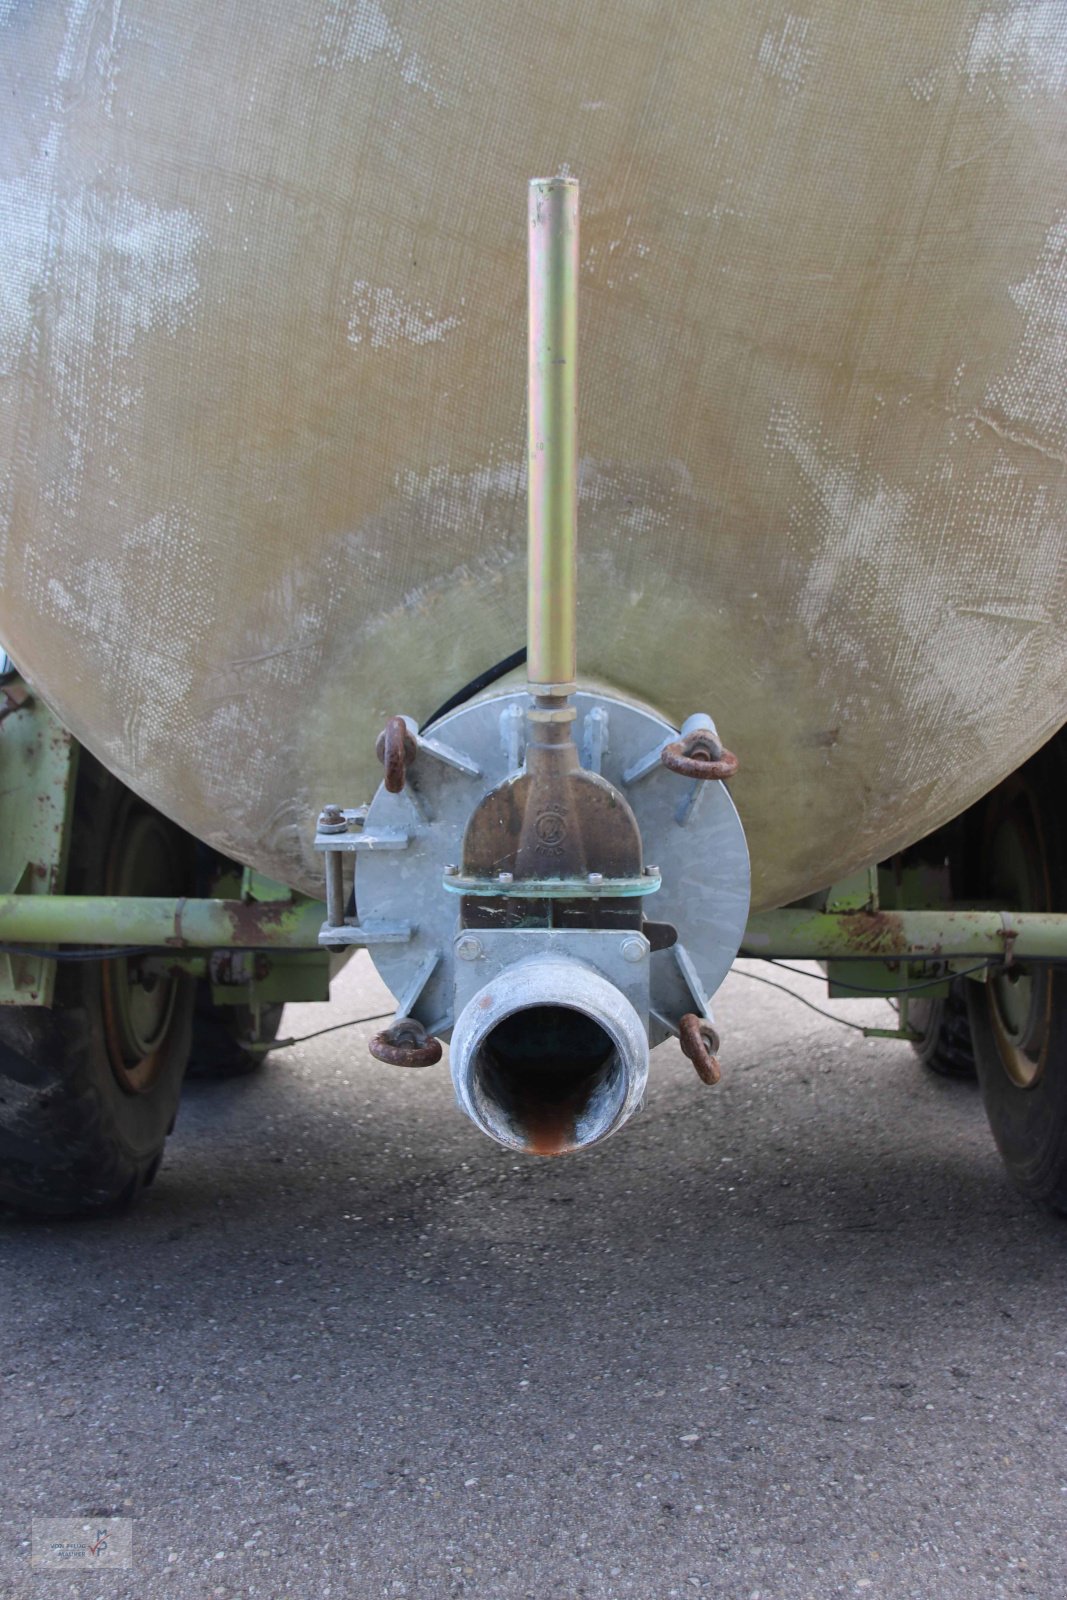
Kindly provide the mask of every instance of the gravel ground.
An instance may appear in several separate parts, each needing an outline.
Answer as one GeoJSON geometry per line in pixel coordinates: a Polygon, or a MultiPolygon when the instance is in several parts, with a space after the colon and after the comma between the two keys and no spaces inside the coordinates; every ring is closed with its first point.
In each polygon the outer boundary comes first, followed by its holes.
{"type": "MultiPolygon", "coordinates": [[[[487,1142],[454,1111],[445,1068],[410,1074],[376,1065],[362,1047],[370,1028],[335,1033],[275,1056],[257,1079],[190,1086],[157,1186],[133,1214],[104,1223],[2,1227],[0,1596],[207,1600],[288,1595],[423,1600],[658,1600],[702,1594],[752,1600],[828,1597],[1064,1596],[1067,1592],[1067,1227],[1034,1210],[1006,1187],[974,1087],[927,1077],[904,1044],[866,1041],[736,973],[719,996],[725,1081],[707,1090],[670,1044],[656,1053],[647,1108],[616,1139],[580,1158],[521,1160],[487,1142]],[[75,1575],[30,1570],[31,1519],[47,1516],[132,1517],[133,1569],[75,1575]]],[[[333,1008],[290,1007],[287,1034],[382,1009],[385,994],[362,957],[340,978],[333,1008]]],[[[852,1020],[886,1021],[880,1002],[837,1003],[852,1020]]],[[[825,1005],[818,987],[787,979],[825,1005]]]]}

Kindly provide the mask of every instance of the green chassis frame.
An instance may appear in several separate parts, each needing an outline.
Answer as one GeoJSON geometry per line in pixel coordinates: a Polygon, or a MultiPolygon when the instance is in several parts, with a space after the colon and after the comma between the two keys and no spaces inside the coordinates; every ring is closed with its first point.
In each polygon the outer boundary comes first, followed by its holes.
{"type": "MultiPolygon", "coordinates": [[[[203,899],[73,896],[63,894],[78,746],[45,706],[10,677],[0,694],[0,760],[4,771],[0,871],[0,946],[150,946],[165,967],[210,978],[216,1004],[327,999],[332,957],[318,943],[324,906],[246,869],[218,882],[221,896],[203,899]],[[250,952],[245,959],[215,953],[250,952]]],[[[893,996],[919,982],[930,999],[946,992],[949,979],[963,972],[981,982],[990,964],[1067,960],[1067,914],[1021,914],[1008,910],[929,905],[936,888],[927,877],[901,882],[872,867],[835,886],[813,904],[755,913],[748,924],[739,956],[759,959],[792,958],[825,962],[831,995],[893,996]],[[902,905],[913,894],[926,910],[902,905]]],[[[56,961],[34,954],[0,952],[0,1004],[50,1005],[56,961]]],[[[366,928],[361,944],[399,937],[404,929],[366,928]]],[[[900,1030],[868,1030],[910,1038],[904,1014],[900,1030]]]]}

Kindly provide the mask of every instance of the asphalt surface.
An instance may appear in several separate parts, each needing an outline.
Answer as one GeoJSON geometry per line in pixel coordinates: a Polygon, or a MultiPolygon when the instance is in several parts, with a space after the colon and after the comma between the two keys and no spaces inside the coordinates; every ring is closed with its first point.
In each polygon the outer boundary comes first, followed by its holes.
{"type": "MultiPolygon", "coordinates": [[[[190,1086],[162,1173],[138,1210],[105,1223],[0,1228],[0,1596],[215,1600],[289,1595],[394,1600],[666,1600],[699,1594],[758,1599],[1067,1595],[1067,1227],[1034,1210],[1006,1187],[974,1087],[930,1079],[902,1043],[866,1041],[737,974],[718,998],[725,1079],[705,1089],[672,1045],[657,1051],[646,1109],[617,1137],[581,1158],[519,1159],[487,1142],[453,1110],[445,1067],[409,1073],[376,1065],[362,1047],[370,1028],[335,1033],[276,1056],[256,1079],[190,1086]],[[29,1568],[33,1517],[132,1517],[135,1565],[128,1571],[51,1574],[29,1568]]],[[[290,1007],[283,1030],[292,1034],[382,1008],[385,995],[362,957],[340,979],[332,1008],[290,1007]]],[[[880,1002],[836,1004],[852,1020],[887,1021],[880,1002]]],[[[787,979],[823,1003],[818,986],[787,979]]]]}

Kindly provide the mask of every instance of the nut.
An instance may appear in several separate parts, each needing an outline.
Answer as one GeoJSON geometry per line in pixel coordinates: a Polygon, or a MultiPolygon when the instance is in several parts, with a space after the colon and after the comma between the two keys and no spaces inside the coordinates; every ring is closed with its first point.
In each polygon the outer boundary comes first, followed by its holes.
{"type": "Polygon", "coordinates": [[[323,807],[319,815],[317,824],[319,832],[332,833],[347,831],[348,824],[341,806],[330,804],[323,807]]]}

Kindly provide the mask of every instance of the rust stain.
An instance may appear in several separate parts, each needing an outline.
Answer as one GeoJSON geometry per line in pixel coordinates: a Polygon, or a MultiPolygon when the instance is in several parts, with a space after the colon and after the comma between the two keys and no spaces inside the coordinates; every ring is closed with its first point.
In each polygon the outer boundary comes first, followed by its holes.
{"type": "Polygon", "coordinates": [[[591,1088],[588,1080],[583,1081],[568,1093],[560,1094],[546,1093],[543,1085],[536,1077],[516,1088],[515,1099],[516,1119],[525,1137],[525,1148],[528,1154],[550,1157],[562,1155],[578,1148],[577,1123],[590,1100],[591,1088]]]}
{"type": "Polygon", "coordinates": [[[245,943],[252,946],[262,943],[264,934],[283,928],[288,914],[291,918],[292,908],[290,902],[245,902],[236,900],[226,903],[226,914],[233,931],[235,946],[245,943]]]}
{"type": "Polygon", "coordinates": [[[842,951],[842,955],[849,953],[886,956],[903,956],[908,954],[908,945],[899,918],[895,913],[877,910],[857,910],[841,913],[841,927],[848,939],[848,951],[842,951]]]}

